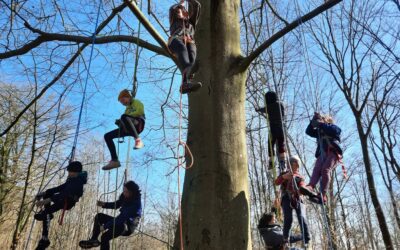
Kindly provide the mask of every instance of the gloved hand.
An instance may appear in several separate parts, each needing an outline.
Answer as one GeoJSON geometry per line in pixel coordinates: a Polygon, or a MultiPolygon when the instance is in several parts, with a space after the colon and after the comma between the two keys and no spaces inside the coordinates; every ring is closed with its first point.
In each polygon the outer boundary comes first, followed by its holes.
{"type": "Polygon", "coordinates": [[[39,207],[45,206],[46,205],[50,203],[51,202],[50,198],[46,198],[48,199],[41,200],[36,202],[36,206],[39,207]]]}

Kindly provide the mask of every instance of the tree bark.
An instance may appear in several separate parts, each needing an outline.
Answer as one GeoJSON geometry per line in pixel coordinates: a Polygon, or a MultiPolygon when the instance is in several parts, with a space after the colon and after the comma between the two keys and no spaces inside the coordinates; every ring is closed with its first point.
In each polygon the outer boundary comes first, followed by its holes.
{"type": "Polygon", "coordinates": [[[387,226],[386,220],[378,197],[375,185],[374,175],[372,169],[370,157],[368,149],[368,136],[364,134],[361,118],[355,114],[356,123],[361,145],[363,157],[364,164],[366,172],[368,187],[374,208],[382,234],[382,237],[385,245],[388,250],[394,249],[393,246],[389,230],[387,226]]]}
{"type": "MultiPolygon", "coordinates": [[[[200,64],[197,80],[203,82],[203,88],[199,91],[189,95],[189,125],[187,142],[194,154],[195,162],[194,167],[186,171],[182,201],[182,210],[183,238],[184,248],[191,249],[251,249],[250,228],[250,213],[246,143],[245,132],[245,73],[228,74],[230,66],[235,60],[241,56],[240,41],[240,28],[238,15],[239,5],[239,0],[224,1],[220,0],[202,1],[202,13],[196,36],[199,52],[198,57],[200,64]]],[[[180,245],[179,233],[175,240],[175,247],[180,245]]]]}

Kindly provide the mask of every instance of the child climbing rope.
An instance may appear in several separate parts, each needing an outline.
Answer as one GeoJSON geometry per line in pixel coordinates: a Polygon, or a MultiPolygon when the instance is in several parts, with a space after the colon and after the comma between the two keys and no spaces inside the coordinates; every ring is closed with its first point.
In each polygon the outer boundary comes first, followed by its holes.
{"type": "Polygon", "coordinates": [[[39,221],[43,221],[43,226],[42,237],[36,249],[39,250],[47,248],[50,244],[48,237],[49,227],[50,222],[53,217],[53,213],[63,209],[66,210],[70,210],[78,202],[80,197],[82,197],[84,189],[83,188],[87,181],[87,172],[85,171],[82,172],[82,165],[79,161],[75,161],[70,163],[67,167],[68,175],[67,179],[65,183],[59,186],[52,188],[40,193],[36,197],[36,206],[45,208],[40,212],[35,214],[34,218],[39,221]]]}
{"type": "Polygon", "coordinates": [[[310,237],[307,223],[305,213],[305,207],[303,202],[299,191],[299,187],[305,186],[304,177],[299,174],[299,168],[301,163],[299,157],[295,156],[291,156],[289,160],[290,161],[291,171],[285,172],[278,176],[275,181],[275,185],[281,185],[282,190],[281,205],[283,210],[284,218],[283,237],[285,242],[288,242],[290,232],[293,220],[293,210],[295,210],[297,217],[302,233],[304,237],[304,244],[309,245],[310,237]]]}
{"type": "Polygon", "coordinates": [[[314,197],[313,201],[320,204],[327,202],[327,198],[326,194],[331,180],[331,172],[336,166],[342,154],[342,148],[339,146],[340,140],[341,129],[335,125],[331,116],[327,115],[322,115],[316,112],[306,130],[306,134],[317,139],[318,145],[314,156],[317,158],[309,184],[306,186],[301,188],[302,193],[314,197]],[[321,177],[321,185],[320,189],[321,193],[317,194],[314,190],[321,177]]]}
{"type": "Polygon", "coordinates": [[[121,165],[118,159],[118,157],[113,139],[128,136],[133,136],[135,139],[135,144],[134,149],[139,149],[144,146],[142,141],[139,135],[143,130],[145,125],[145,120],[144,105],[137,99],[132,97],[129,91],[125,89],[121,91],[118,97],[119,102],[126,107],[125,113],[124,113],[119,120],[116,120],[116,124],[119,128],[106,133],[104,136],[106,143],[111,155],[111,161],[107,165],[103,167],[103,170],[108,170],[120,167],[121,165]]]}
{"type": "MultiPolygon", "coordinates": [[[[283,235],[282,227],[280,225],[276,224],[274,211],[270,213],[265,213],[261,218],[258,225],[258,229],[265,243],[266,249],[277,250],[283,250],[286,244],[287,243],[283,235]]],[[[292,235],[289,240],[290,243],[294,243],[302,240],[302,235],[292,235]]]]}
{"type": "Polygon", "coordinates": [[[268,140],[269,140],[268,152],[269,156],[269,169],[273,169],[273,164],[275,152],[274,148],[277,143],[279,155],[279,167],[281,171],[285,171],[286,167],[285,160],[285,154],[286,150],[283,123],[285,115],[283,103],[278,101],[277,93],[270,91],[265,94],[266,106],[267,107],[256,109],[256,112],[267,113],[267,117],[269,122],[270,131],[268,140]]]}
{"type": "Polygon", "coordinates": [[[132,234],[138,225],[139,223],[142,210],[141,201],[141,192],[138,185],[133,181],[129,181],[124,184],[123,192],[117,201],[113,202],[108,202],[98,201],[97,206],[108,209],[116,209],[120,208],[120,213],[116,218],[102,213],[97,214],[94,219],[93,229],[91,238],[88,240],[79,241],[79,246],[83,248],[92,248],[100,246],[100,250],[106,250],[110,249],[109,241],[120,236],[128,236],[132,234]],[[101,241],[97,241],[100,234],[102,232],[101,241]]]}
{"type": "Polygon", "coordinates": [[[197,51],[194,38],[196,26],[198,22],[200,13],[201,5],[197,0],[188,0],[188,11],[185,7],[185,0],[181,0],[179,4],[176,4],[170,7],[169,13],[170,27],[170,37],[168,42],[168,46],[170,50],[178,59],[183,78],[182,84],[179,91],[184,94],[195,91],[203,86],[200,82],[192,82],[193,74],[191,74],[191,70],[195,63],[197,51]]]}

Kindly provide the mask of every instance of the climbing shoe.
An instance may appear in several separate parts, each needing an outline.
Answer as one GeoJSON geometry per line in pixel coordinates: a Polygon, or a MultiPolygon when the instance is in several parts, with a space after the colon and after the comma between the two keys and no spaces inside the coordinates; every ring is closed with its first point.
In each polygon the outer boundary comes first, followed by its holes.
{"type": "Polygon", "coordinates": [[[300,189],[300,193],[304,195],[306,195],[310,197],[316,197],[317,195],[317,193],[315,192],[313,187],[309,185],[305,186],[301,186],[300,189]]]}
{"type": "Polygon", "coordinates": [[[100,242],[96,239],[92,239],[88,240],[84,240],[79,242],[79,246],[82,248],[86,249],[93,248],[100,246],[100,242]]]}
{"type": "Polygon", "coordinates": [[[37,247],[36,250],[43,250],[50,246],[50,241],[47,239],[41,239],[39,242],[37,247]]]}
{"type": "Polygon", "coordinates": [[[135,144],[134,149],[139,149],[143,148],[144,145],[141,139],[139,138],[138,137],[135,141],[135,144]]]}
{"type": "Polygon", "coordinates": [[[119,161],[120,160],[111,160],[107,165],[103,166],[103,168],[101,169],[105,170],[109,170],[120,167],[121,165],[119,161]]]}
{"type": "Polygon", "coordinates": [[[186,83],[183,83],[180,88],[180,92],[183,94],[184,94],[188,93],[193,92],[201,88],[202,86],[203,85],[199,82],[190,82],[186,83]]]}

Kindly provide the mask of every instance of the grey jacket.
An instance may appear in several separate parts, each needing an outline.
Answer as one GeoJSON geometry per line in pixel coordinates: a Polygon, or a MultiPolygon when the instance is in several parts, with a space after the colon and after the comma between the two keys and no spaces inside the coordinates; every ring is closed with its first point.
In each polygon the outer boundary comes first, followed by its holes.
{"type": "Polygon", "coordinates": [[[267,225],[267,226],[263,228],[259,228],[260,233],[268,249],[280,250],[284,241],[283,240],[283,231],[281,226],[276,224],[272,225],[267,225]]]}

